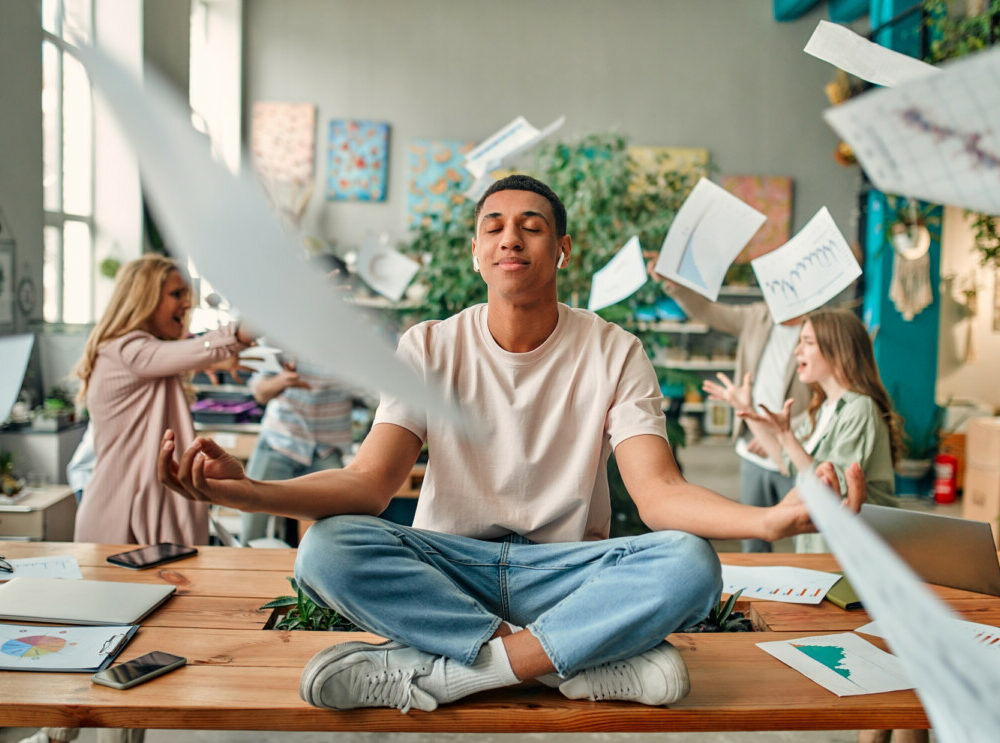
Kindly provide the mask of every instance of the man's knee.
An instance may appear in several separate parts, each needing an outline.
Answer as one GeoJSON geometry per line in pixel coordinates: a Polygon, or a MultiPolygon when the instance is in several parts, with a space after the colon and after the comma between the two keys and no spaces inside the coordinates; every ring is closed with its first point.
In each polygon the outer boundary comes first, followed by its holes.
{"type": "Polygon", "coordinates": [[[299,545],[295,565],[295,572],[298,582],[305,587],[323,584],[328,587],[332,583],[341,581],[350,584],[354,567],[363,559],[359,547],[370,546],[377,541],[376,535],[384,531],[384,522],[375,517],[359,515],[341,515],[320,520],[310,526],[299,545]]]}
{"type": "Polygon", "coordinates": [[[675,599],[678,588],[682,588],[692,602],[706,601],[710,604],[715,602],[721,589],[721,565],[717,552],[706,539],[681,531],[657,532],[655,551],[670,565],[664,564],[664,575],[670,575],[672,586],[670,592],[675,599]]]}

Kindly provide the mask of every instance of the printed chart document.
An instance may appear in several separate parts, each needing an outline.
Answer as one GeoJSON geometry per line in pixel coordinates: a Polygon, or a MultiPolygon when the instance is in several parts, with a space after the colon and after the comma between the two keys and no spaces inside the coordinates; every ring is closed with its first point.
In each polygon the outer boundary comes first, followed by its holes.
{"type": "MultiPolygon", "coordinates": [[[[953,632],[961,633],[997,655],[993,656],[1000,661],[1000,628],[992,626],[963,620],[956,620],[953,626],[953,632]]],[[[885,637],[876,620],[853,630],[857,632],[878,637],[885,637]]]]}
{"type": "Polygon", "coordinates": [[[887,87],[892,87],[909,80],[940,72],[939,68],[915,58],[887,48],[863,37],[846,27],[826,20],[821,20],[804,48],[805,52],[866,81],[887,87]]]}
{"type": "Polygon", "coordinates": [[[593,275],[588,310],[593,311],[615,304],[627,298],[644,285],[648,278],[639,240],[637,236],[632,236],[611,260],[593,275]]]}
{"type": "Polygon", "coordinates": [[[992,214],[1000,214],[1000,130],[997,113],[1000,109],[1000,48],[977,53],[943,67],[941,73],[917,78],[893,88],[872,91],[825,111],[824,118],[852,148],[859,162],[873,183],[882,191],[992,214]]]}
{"type": "Polygon", "coordinates": [[[797,317],[819,307],[837,295],[862,273],[861,268],[826,207],[822,207],[799,232],[784,245],[752,261],[751,264],[773,319],[778,323],[797,317]]]}
{"type": "Polygon", "coordinates": [[[750,239],[766,220],[766,216],[711,181],[701,178],[679,210],[664,240],[655,268],[658,273],[715,301],[729,266],[750,239]]]}
{"type": "Polygon", "coordinates": [[[733,594],[742,589],[742,598],[749,597],[786,603],[819,604],[823,599],[830,588],[842,577],[838,574],[786,566],[746,566],[722,565],[723,592],[733,594]]]}
{"type": "Polygon", "coordinates": [[[0,358],[4,359],[0,366],[0,424],[7,420],[19,394],[33,345],[34,334],[20,334],[0,337],[0,358]]]}
{"type": "Polygon", "coordinates": [[[394,302],[399,301],[408,285],[419,268],[420,264],[377,239],[369,238],[364,240],[358,254],[357,271],[364,281],[373,289],[394,302]]]}
{"type": "Polygon", "coordinates": [[[565,122],[565,116],[559,118],[540,131],[522,116],[518,116],[514,120],[469,152],[465,157],[464,166],[475,179],[464,195],[471,200],[477,201],[493,181],[490,171],[501,168],[532,148],[560,128],[565,122]]]}
{"type": "Polygon", "coordinates": [[[58,672],[86,672],[93,673],[108,666],[138,630],[139,625],[102,626],[98,627],[63,627],[13,624],[0,624],[0,669],[8,670],[58,672]]]}
{"type": "Polygon", "coordinates": [[[900,660],[851,632],[758,643],[760,648],[839,696],[848,696],[911,689],[915,686],[908,681],[900,660]]]}
{"type": "Polygon", "coordinates": [[[859,516],[842,507],[840,497],[812,476],[799,476],[797,486],[814,522],[820,530],[870,614],[879,624],[891,649],[902,663],[929,717],[938,739],[945,742],[1000,740],[1000,667],[992,653],[984,653],[981,644],[951,628],[958,617],[933,594],[915,574],[859,516]]]}
{"type": "Polygon", "coordinates": [[[6,581],[16,577],[35,577],[73,579],[82,579],[82,575],[77,558],[71,554],[63,556],[52,556],[25,558],[14,558],[7,560],[14,569],[13,573],[6,573],[0,572],[0,581],[6,581]]]}

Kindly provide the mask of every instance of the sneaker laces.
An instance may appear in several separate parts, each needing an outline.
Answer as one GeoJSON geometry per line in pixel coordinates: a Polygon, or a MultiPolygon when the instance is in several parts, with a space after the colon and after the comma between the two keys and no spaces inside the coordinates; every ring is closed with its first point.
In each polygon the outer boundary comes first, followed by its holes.
{"type": "Polygon", "coordinates": [[[590,683],[593,699],[597,701],[606,699],[619,700],[637,697],[641,692],[638,678],[630,663],[622,662],[612,662],[586,671],[585,672],[590,683]]]}
{"type": "Polygon", "coordinates": [[[357,677],[353,691],[355,699],[364,700],[366,706],[376,706],[398,708],[405,714],[413,707],[413,680],[419,671],[427,672],[424,666],[403,669],[399,668],[390,670],[382,670],[357,677]]]}

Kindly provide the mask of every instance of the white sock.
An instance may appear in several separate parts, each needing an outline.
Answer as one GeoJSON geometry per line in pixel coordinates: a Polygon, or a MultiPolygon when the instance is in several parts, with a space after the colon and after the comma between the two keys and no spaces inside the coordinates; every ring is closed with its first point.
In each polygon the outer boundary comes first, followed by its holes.
{"type": "Polygon", "coordinates": [[[443,657],[436,660],[429,676],[418,679],[415,683],[429,693],[438,701],[442,703],[451,702],[477,692],[516,684],[520,682],[513,672],[501,638],[495,638],[484,645],[473,664],[466,666],[452,659],[443,657]]]}

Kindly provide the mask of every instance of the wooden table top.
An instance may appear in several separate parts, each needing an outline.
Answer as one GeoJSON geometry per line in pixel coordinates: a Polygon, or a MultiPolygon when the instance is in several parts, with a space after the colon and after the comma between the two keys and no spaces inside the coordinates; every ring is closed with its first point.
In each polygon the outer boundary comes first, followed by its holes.
{"type": "MultiPolygon", "coordinates": [[[[759,632],[749,633],[671,635],[689,667],[692,692],[670,709],[627,703],[573,701],[535,683],[475,695],[430,713],[376,708],[339,712],[310,707],[297,696],[300,671],[313,654],[332,643],[367,637],[359,634],[261,630],[270,613],[259,609],[267,600],[291,592],[286,577],[292,575],[295,551],[206,547],[197,556],[141,572],[107,565],[105,556],[127,549],[128,545],[0,542],[0,552],[9,558],[75,554],[85,579],[173,583],[177,594],[148,618],[117,660],[122,662],[155,649],[187,656],[188,665],[153,682],[123,691],[92,684],[88,674],[0,671],[0,726],[57,726],[201,729],[458,732],[702,731],[721,730],[924,728],[929,723],[913,691],[839,698],[754,646],[758,642],[852,629],[869,620],[863,611],[846,612],[830,604],[803,606],[760,601],[746,602],[759,632]]],[[[1000,598],[935,587],[936,592],[971,620],[1000,626],[1000,598]]],[[[733,564],[788,565],[831,570],[837,565],[830,555],[725,554],[722,561],[733,564]]]]}

